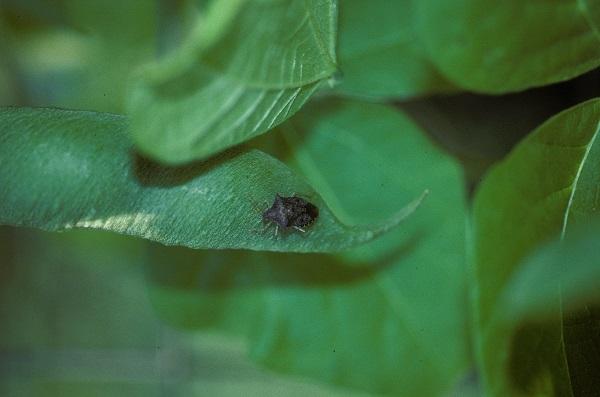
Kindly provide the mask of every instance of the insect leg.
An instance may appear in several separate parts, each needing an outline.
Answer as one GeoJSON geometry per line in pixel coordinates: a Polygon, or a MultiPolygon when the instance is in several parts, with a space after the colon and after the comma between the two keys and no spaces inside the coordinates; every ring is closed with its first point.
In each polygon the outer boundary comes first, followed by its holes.
{"type": "Polygon", "coordinates": [[[303,233],[307,232],[303,229],[297,226],[293,226],[293,228],[303,233]]]}

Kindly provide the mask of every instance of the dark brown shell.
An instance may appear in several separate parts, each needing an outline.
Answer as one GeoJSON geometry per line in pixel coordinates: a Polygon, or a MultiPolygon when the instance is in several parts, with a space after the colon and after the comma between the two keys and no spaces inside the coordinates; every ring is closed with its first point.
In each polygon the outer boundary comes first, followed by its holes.
{"type": "Polygon", "coordinates": [[[300,228],[310,226],[318,218],[319,212],[318,208],[313,204],[302,198],[297,196],[283,197],[277,194],[271,207],[262,213],[263,221],[273,222],[283,229],[287,229],[295,227],[300,228]]]}

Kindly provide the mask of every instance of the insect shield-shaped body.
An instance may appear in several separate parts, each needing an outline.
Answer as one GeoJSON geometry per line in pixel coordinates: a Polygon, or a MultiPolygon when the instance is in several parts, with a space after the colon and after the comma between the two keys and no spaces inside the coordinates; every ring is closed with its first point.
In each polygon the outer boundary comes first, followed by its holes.
{"type": "Polygon", "coordinates": [[[301,232],[305,232],[305,228],[311,225],[318,218],[319,212],[317,207],[313,204],[300,197],[295,196],[287,197],[283,197],[277,194],[271,207],[262,213],[263,221],[274,223],[276,226],[276,234],[279,227],[287,231],[292,228],[301,232]]]}

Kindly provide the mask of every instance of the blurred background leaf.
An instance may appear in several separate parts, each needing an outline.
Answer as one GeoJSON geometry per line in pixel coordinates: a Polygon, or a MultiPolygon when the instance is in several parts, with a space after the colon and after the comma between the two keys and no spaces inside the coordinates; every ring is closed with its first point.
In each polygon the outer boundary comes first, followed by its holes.
{"type": "Polygon", "coordinates": [[[126,89],[132,71],[153,57],[156,48],[157,13],[156,2],[145,0],[122,1],[112,0],[92,0],[83,2],[76,0],[62,0],[58,2],[39,0],[16,1],[10,0],[2,3],[0,10],[7,42],[4,62],[12,65],[14,81],[18,83],[16,101],[1,104],[37,106],[54,106],[78,109],[118,112],[123,112],[126,89]]]}
{"type": "Polygon", "coordinates": [[[581,9],[589,24],[595,32],[598,37],[600,37],[600,5],[597,1],[591,0],[580,0],[579,4],[581,9]]]}
{"type": "MultiPolygon", "coordinates": [[[[515,322],[535,318],[553,318],[557,314],[553,311],[557,298],[562,300],[564,310],[575,311],[590,304],[590,302],[600,302],[600,269],[597,251],[600,244],[600,222],[595,221],[578,225],[573,232],[566,235],[564,239],[556,239],[537,250],[523,261],[511,277],[509,282],[498,305],[499,315],[507,315],[506,322],[515,322]]],[[[598,347],[591,345],[592,352],[595,348],[596,357],[600,357],[598,347]]]]}
{"type": "Polygon", "coordinates": [[[51,234],[29,231],[17,231],[0,228],[0,276],[0,393],[6,397],[95,396],[238,396],[285,395],[296,396],[361,396],[359,393],[334,388],[303,379],[277,376],[258,368],[247,359],[241,341],[216,335],[194,335],[173,330],[157,319],[148,299],[144,275],[142,271],[142,241],[96,232],[76,232],[68,234],[51,234]]]}
{"type": "Polygon", "coordinates": [[[451,82],[462,88],[478,92],[491,93],[503,93],[523,90],[531,87],[549,84],[570,79],[600,66],[600,35],[590,26],[590,21],[597,25],[599,14],[588,11],[579,0],[525,2],[517,0],[507,0],[499,2],[492,2],[485,0],[454,0],[448,1],[424,0],[416,3],[420,36],[433,62],[451,82]]]}
{"type": "MultiPolygon", "coordinates": [[[[549,120],[531,134],[501,163],[488,174],[476,195],[474,207],[474,219],[477,303],[481,359],[488,393],[494,395],[544,393],[550,395],[567,395],[590,392],[594,379],[580,372],[587,361],[585,352],[569,341],[564,329],[569,324],[569,314],[562,321],[542,325],[521,323],[508,328],[499,323],[497,317],[504,318],[511,315],[497,312],[498,301],[519,264],[536,246],[557,235],[567,236],[572,226],[579,224],[598,211],[600,184],[599,174],[600,146],[596,138],[599,133],[600,100],[588,101],[563,112],[549,120]]],[[[561,313],[560,300],[555,300],[554,312],[559,320],[561,313]]]]}
{"type": "Polygon", "coordinates": [[[395,1],[379,0],[366,2],[359,0],[341,0],[339,7],[339,61],[343,76],[336,92],[348,95],[376,99],[403,98],[420,97],[429,94],[453,91],[452,85],[443,78],[429,59],[416,28],[414,0],[399,0],[395,1]]]}
{"type": "MultiPolygon", "coordinates": [[[[579,224],[571,229],[565,237],[546,245],[530,256],[515,270],[498,303],[497,314],[503,326],[519,328],[525,324],[552,325],[558,322],[562,328],[561,345],[568,372],[572,395],[593,396],[600,388],[600,380],[596,375],[600,370],[600,273],[600,260],[597,255],[600,244],[600,228],[597,219],[595,222],[579,224]],[[557,312],[557,301],[561,304],[561,310],[557,312]]],[[[517,373],[523,369],[517,363],[513,371],[517,373]]],[[[528,334],[530,340],[539,341],[534,335],[528,334]]],[[[556,384],[563,380],[555,379],[556,384]]]]}
{"type": "Polygon", "coordinates": [[[77,0],[64,0],[66,5],[67,14],[74,27],[84,34],[88,43],[90,55],[86,57],[85,74],[82,78],[82,91],[77,103],[68,104],[69,108],[81,108],[123,113],[130,76],[139,66],[153,58],[156,52],[158,2],[146,0],[111,1],[99,0],[83,1],[77,0]],[[87,104],[91,98],[94,102],[87,104]]]}
{"type": "Polygon", "coordinates": [[[336,72],[336,54],[337,11],[335,0],[275,1],[216,0],[210,3],[204,16],[177,51],[169,55],[158,64],[150,65],[136,78],[129,100],[133,135],[139,149],[162,162],[177,164],[206,157],[265,132],[294,114],[322,84],[336,72]]]}
{"type": "Polygon", "coordinates": [[[149,253],[151,292],[157,311],[171,323],[186,329],[216,329],[247,336],[251,357],[271,368],[372,392],[408,395],[441,395],[455,387],[466,373],[470,360],[467,344],[467,316],[463,308],[467,301],[465,279],[464,201],[461,174],[455,163],[432,145],[404,115],[389,107],[344,101],[318,101],[281,127],[282,133],[254,143],[276,150],[310,180],[345,221],[359,222],[377,216],[385,220],[397,204],[427,188],[432,192],[420,209],[406,222],[404,230],[396,230],[360,249],[336,256],[224,252],[192,252],[187,250],[156,248],[149,253]]]}

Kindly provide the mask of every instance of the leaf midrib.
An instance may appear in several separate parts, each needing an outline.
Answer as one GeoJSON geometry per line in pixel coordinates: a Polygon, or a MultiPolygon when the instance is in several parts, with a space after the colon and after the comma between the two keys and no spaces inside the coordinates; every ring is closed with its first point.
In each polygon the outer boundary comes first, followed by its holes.
{"type": "MultiPolygon", "coordinates": [[[[536,202],[536,205],[549,197],[565,190],[571,187],[571,191],[568,202],[563,215],[563,223],[561,227],[561,234],[560,239],[564,241],[568,219],[568,215],[573,204],[573,200],[577,190],[577,186],[583,169],[585,165],[592,147],[598,135],[600,135],[600,123],[599,121],[595,132],[586,145],[569,146],[559,145],[552,145],[555,146],[570,148],[586,148],[578,167],[578,170],[572,184],[553,191],[546,194],[543,199],[536,202]]],[[[505,289],[509,281],[507,281],[498,296],[490,312],[489,320],[486,328],[490,329],[495,326],[497,320],[501,319],[501,301],[500,296],[505,293],[505,289]]],[[[506,280],[510,280],[514,272],[518,269],[515,267],[506,280]]],[[[528,143],[542,144],[542,142],[537,142],[532,140],[528,143]]],[[[543,145],[548,145],[544,141],[543,145]]]]}
{"type": "MultiPolygon", "coordinates": [[[[566,234],[566,229],[568,224],[569,216],[575,195],[577,192],[578,183],[582,172],[585,166],[591,150],[595,143],[597,136],[600,135],[600,122],[598,122],[594,133],[587,146],[586,147],[585,152],[577,171],[570,196],[565,211],[561,233],[560,240],[564,241],[566,234]]],[[[564,326],[563,322],[564,320],[562,292],[562,284],[559,284],[560,310],[560,341],[562,354],[564,358],[566,371],[569,375],[567,379],[569,383],[569,389],[573,395],[574,390],[572,386],[570,372],[570,368],[565,348],[566,344],[564,337],[564,326]]]]}
{"type": "Polygon", "coordinates": [[[569,216],[575,195],[577,192],[578,183],[589,156],[590,151],[594,144],[598,135],[600,135],[600,122],[597,123],[596,129],[592,137],[586,147],[584,155],[579,166],[574,180],[572,189],[567,206],[565,209],[560,239],[564,240],[566,234],[566,230],[569,218],[569,216]]]}
{"type": "MultiPolygon", "coordinates": [[[[596,141],[596,139],[600,134],[600,120],[596,126],[595,132],[594,133],[586,145],[578,145],[573,147],[581,148],[585,147],[585,151],[582,157],[572,184],[571,191],[568,202],[563,215],[563,222],[561,230],[560,241],[564,241],[566,234],[566,230],[569,218],[570,211],[573,204],[574,198],[578,191],[577,187],[581,177],[582,172],[587,163],[589,156],[589,154],[596,141]]],[[[562,294],[559,287],[559,296],[561,300],[560,309],[561,309],[560,322],[560,342],[563,356],[566,363],[566,370],[569,371],[569,366],[566,360],[566,354],[564,350],[565,345],[563,329],[562,294]]],[[[499,306],[500,300],[498,299],[494,305],[490,319],[486,328],[491,329],[496,323],[495,319],[501,318],[500,313],[501,311],[499,306]]],[[[573,391],[570,377],[568,378],[569,390],[573,391]]],[[[552,194],[556,193],[557,191],[550,193],[552,194]]],[[[565,188],[559,190],[564,190],[565,188]]]]}

